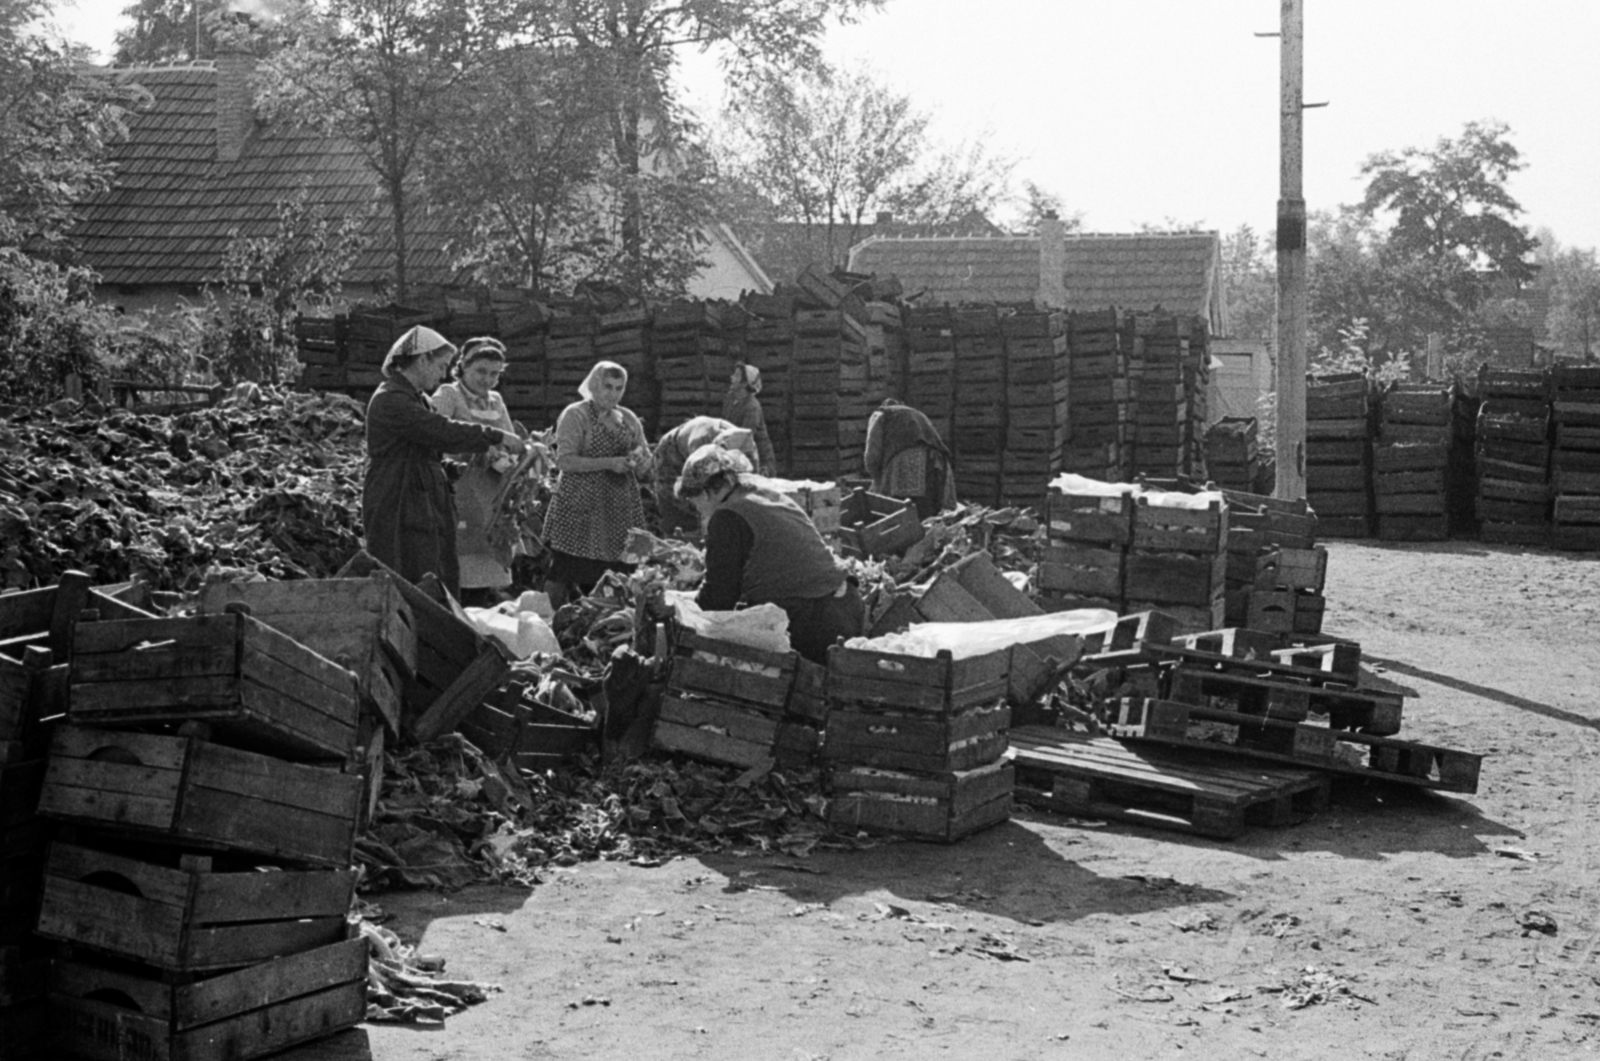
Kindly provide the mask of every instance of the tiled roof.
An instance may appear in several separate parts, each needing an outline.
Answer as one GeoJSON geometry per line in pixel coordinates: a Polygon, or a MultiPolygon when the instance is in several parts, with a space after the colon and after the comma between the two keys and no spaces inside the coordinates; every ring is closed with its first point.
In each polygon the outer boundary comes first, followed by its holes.
{"type": "MultiPolygon", "coordinates": [[[[1113,306],[1130,310],[1163,309],[1172,312],[1215,316],[1219,309],[1219,239],[1214,232],[1126,234],[1065,234],[1064,272],[1067,309],[1101,309],[1113,306]]],[[[909,294],[925,288],[925,299],[939,302],[976,301],[1020,302],[1038,295],[1040,239],[1032,236],[992,238],[870,239],[853,249],[850,271],[897,275],[909,294]]]]}
{"type": "MultiPolygon", "coordinates": [[[[112,190],[91,202],[77,234],[84,258],[109,285],[189,285],[216,282],[231,229],[248,238],[270,234],[275,228],[276,204],[305,187],[326,217],[361,216],[367,243],[345,281],[362,285],[392,275],[393,230],[375,178],[353,143],[280,124],[255,123],[236,162],[218,162],[215,105],[217,71],[208,61],[179,66],[114,70],[107,75],[135,81],[152,94],[152,102],[129,120],[129,137],[111,152],[118,171],[112,190]]],[[[443,249],[444,232],[424,216],[415,216],[408,230],[410,281],[444,283],[452,279],[443,249]]]]}
{"type": "MultiPolygon", "coordinates": [[[[793,282],[809,266],[819,266],[825,271],[835,265],[845,265],[849,255],[852,230],[848,225],[835,227],[833,254],[829,253],[826,229],[822,226],[793,222],[750,222],[733,226],[739,238],[769,277],[776,282],[793,282]]],[[[979,213],[964,222],[942,225],[916,225],[893,221],[875,221],[864,224],[854,231],[854,243],[873,237],[1000,236],[1003,232],[979,213]]]]}

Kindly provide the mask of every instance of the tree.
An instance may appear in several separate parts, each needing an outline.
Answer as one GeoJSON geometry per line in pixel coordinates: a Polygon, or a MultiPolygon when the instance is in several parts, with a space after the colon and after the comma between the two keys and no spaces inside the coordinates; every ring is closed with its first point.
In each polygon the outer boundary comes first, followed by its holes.
{"type": "Polygon", "coordinates": [[[1232,232],[1223,236],[1221,249],[1224,295],[1228,308],[1230,335],[1239,338],[1268,339],[1274,335],[1276,318],[1276,265],[1270,240],[1258,234],[1249,224],[1242,224],[1232,232]]]}
{"type": "MultiPolygon", "coordinates": [[[[1515,220],[1523,210],[1505,187],[1511,176],[1525,167],[1502,122],[1468,122],[1459,138],[1441,137],[1433,149],[1410,148],[1374,154],[1362,165],[1361,174],[1369,179],[1360,208],[1366,215],[1393,215],[1386,243],[1393,253],[1416,256],[1475,276],[1491,271],[1519,284],[1532,279],[1535,269],[1527,259],[1538,243],[1515,220]]],[[[1463,289],[1469,296],[1474,293],[1470,285],[1463,289]]]]}
{"type": "Polygon", "coordinates": [[[1030,234],[1038,234],[1042,221],[1050,217],[1061,221],[1065,231],[1072,232],[1081,230],[1083,215],[1081,211],[1066,217],[1061,196],[1029,180],[1024,182],[1021,230],[1030,234]]]}
{"type": "Polygon", "coordinates": [[[0,6],[0,245],[17,246],[30,255],[59,255],[67,251],[70,229],[85,201],[108,188],[112,172],[105,158],[108,147],[126,132],[124,117],[128,109],[146,97],[135,85],[85,73],[86,50],[51,40],[31,26],[48,11],[44,0],[9,0],[0,6]]]}
{"type": "Polygon", "coordinates": [[[686,125],[672,98],[670,79],[675,54],[678,48],[723,48],[730,81],[750,85],[763,65],[785,72],[815,68],[820,60],[819,41],[830,20],[847,21],[861,11],[880,7],[883,0],[561,0],[532,0],[528,12],[536,39],[573,46],[597,75],[589,89],[605,102],[615,188],[620,196],[615,230],[621,242],[625,279],[643,278],[647,243],[665,244],[646,231],[647,213],[643,196],[653,189],[665,202],[689,199],[668,188],[672,172],[652,169],[651,159],[682,148],[686,125]]]}
{"type": "Polygon", "coordinates": [[[392,217],[395,292],[406,298],[410,212],[422,154],[439,147],[448,117],[456,113],[454,94],[484,58],[493,56],[512,27],[515,12],[495,0],[311,0],[285,17],[273,32],[282,43],[262,65],[258,105],[271,116],[297,122],[356,143],[380,183],[392,217]]]}
{"type": "Polygon", "coordinates": [[[141,65],[180,59],[210,59],[215,56],[211,33],[202,26],[199,0],[138,0],[121,10],[121,16],[130,23],[115,34],[113,62],[124,65],[141,65]]]}
{"type": "Polygon", "coordinates": [[[989,159],[981,144],[935,152],[928,139],[929,116],[863,72],[838,72],[821,68],[799,77],[768,77],[753,98],[728,114],[731,133],[722,151],[729,175],[770,203],[776,216],[815,229],[817,253],[830,264],[839,264],[881,211],[911,223],[945,223],[988,211],[1004,197],[1010,164],[989,159]]]}
{"type": "Polygon", "coordinates": [[[1546,323],[1546,338],[1558,358],[1573,359],[1591,362],[1600,357],[1600,263],[1593,249],[1569,248],[1554,255],[1546,268],[1550,276],[1550,308],[1546,323]]]}

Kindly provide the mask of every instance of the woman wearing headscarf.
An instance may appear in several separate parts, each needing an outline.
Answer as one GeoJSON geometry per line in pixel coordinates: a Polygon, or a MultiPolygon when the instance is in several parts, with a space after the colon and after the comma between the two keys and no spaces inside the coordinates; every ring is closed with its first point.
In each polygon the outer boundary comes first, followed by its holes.
{"type": "MultiPolygon", "coordinates": [[[[497,446],[484,453],[471,455],[454,488],[458,514],[457,537],[462,603],[490,607],[510,584],[514,542],[490,540],[497,502],[507,484],[506,475],[513,469],[516,460],[497,446]]],[[[506,364],[505,346],[492,336],[467,339],[452,371],[453,381],[441,385],[431,396],[433,410],[454,420],[482,425],[521,435],[495,387],[506,364]]]]}
{"type": "Polygon", "coordinates": [[[663,435],[657,442],[654,452],[656,499],[663,534],[698,529],[698,517],[694,507],[678,498],[675,493],[676,481],[689,455],[704,445],[715,443],[727,449],[740,450],[754,465],[758,460],[755,442],[751,433],[726,420],[714,417],[701,416],[692,418],[663,435]]]}
{"type": "Polygon", "coordinates": [[[390,347],[382,367],[385,380],[370,399],[366,419],[367,460],[361,501],[367,553],[413,583],[431,571],[454,597],[460,593],[456,535],[457,513],[442,459],[446,453],[485,453],[497,444],[519,452],[524,444],[516,434],[490,424],[460,423],[433,411],[425,395],[439,384],[457,349],[434,330],[419,325],[407,331],[390,347]]]}
{"type": "Polygon", "coordinates": [[[561,474],[545,516],[545,540],[553,555],[546,588],[553,606],[561,607],[575,590],[586,594],[608,570],[632,571],[632,565],[620,560],[630,528],[643,528],[645,520],[637,479],[649,471],[651,455],[641,422],[635,414],[619,404],[627,386],[627,370],[612,361],[598,361],[578,389],[583,399],[566,407],[557,421],[555,466],[561,474]]]}
{"type": "Polygon", "coordinates": [[[723,403],[722,418],[752,433],[760,463],[761,473],[770,476],[778,476],[778,466],[765,422],[763,408],[757,397],[762,388],[761,373],[756,366],[740,361],[735,364],[730,376],[729,387],[723,403]]]}
{"type": "Polygon", "coordinates": [[[694,505],[706,524],[705,580],[695,602],[705,610],[728,610],[740,605],[776,604],[788,615],[791,646],[807,659],[825,664],[828,647],[841,638],[859,636],[865,627],[865,608],[862,599],[807,514],[794,501],[751,478],[751,465],[743,454],[712,444],[698,448],[687,460],[676,487],[679,496],[694,505]]]}
{"type": "Polygon", "coordinates": [[[914,501],[920,519],[925,519],[957,504],[949,449],[930,420],[922,413],[893,399],[886,399],[869,419],[863,456],[865,471],[872,480],[872,491],[886,496],[914,501]]]}

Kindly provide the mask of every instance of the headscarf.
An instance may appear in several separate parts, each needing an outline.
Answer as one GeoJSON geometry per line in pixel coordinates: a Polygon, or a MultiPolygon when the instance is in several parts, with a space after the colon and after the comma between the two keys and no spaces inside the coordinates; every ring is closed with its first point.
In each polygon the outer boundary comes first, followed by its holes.
{"type": "Polygon", "coordinates": [[[455,347],[438,332],[425,326],[417,325],[409,329],[394,342],[387,353],[382,366],[382,372],[387,377],[391,377],[415,363],[418,358],[429,355],[442,348],[448,348],[454,355],[455,347]]]}
{"type": "Polygon", "coordinates": [[[495,360],[503,363],[507,360],[506,348],[502,342],[494,337],[483,336],[469,339],[461,346],[461,355],[454,368],[453,373],[454,378],[460,379],[468,367],[479,360],[495,360]]]}
{"type": "Polygon", "coordinates": [[[704,492],[709,481],[719,474],[750,474],[754,469],[749,459],[741,452],[724,448],[715,442],[698,447],[687,459],[675,487],[677,497],[684,498],[696,496],[704,492]]]}
{"type": "Polygon", "coordinates": [[[741,362],[739,366],[742,370],[742,376],[749,391],[752,395],[759,394],[762,388],[761,375],[759,368],[747,362],[741,362]]]}
{"type": "Polygon", "coordinates": [[[585,379],[578,387],[579,394],[586,400],[594,400],[595,388],[603,375],[620,375],[626,387],[628,376],[627,370],[618,363],[607,360],[596,362],[585,379]]]}

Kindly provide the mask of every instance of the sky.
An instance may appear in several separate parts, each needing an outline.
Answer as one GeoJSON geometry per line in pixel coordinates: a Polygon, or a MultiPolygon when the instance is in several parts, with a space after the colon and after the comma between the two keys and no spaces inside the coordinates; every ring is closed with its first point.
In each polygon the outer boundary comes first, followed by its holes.
{"type": "MultiPolygon", "coordinates": [[[[881,11],[830,32],[824,50],[834,64],[864,67],[931,115],[933,135],[951,143],[986,135],[991,152],[1016,160],[1017,185],[1028,179],[1061,197],[1067,214],[1081,213],[1086,231],[1115,232],[1171,222],[1229,231],[1246,222],[1264,234],[1272,230],[1279,191],[1279,42],[1254,35],[1278,30],[1278,0],[886,0],[881,11]]],[[[1374,152],[1432,145],[1475,119],[1505,122],[1526,166],[1509,184],[1530,229],[1549,228],[1562,246],[1600,248],[1600,1],[1576,0],[1305,0],[1304,101],[1329,104],[1304,112],[1303,187],[1308,210],[1326,209],[1360,200],[1360,164],[1374,152]]],[[[62,0],[58,19],[70,36],[108,53],[124,0],[62,0]]],[[[690,102],[711,118],[724,86],[712,60],[690,55],[680,71],[690,102]]]]}

